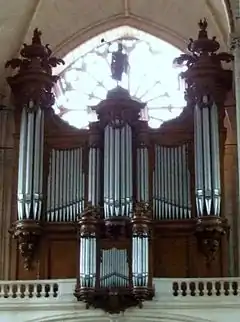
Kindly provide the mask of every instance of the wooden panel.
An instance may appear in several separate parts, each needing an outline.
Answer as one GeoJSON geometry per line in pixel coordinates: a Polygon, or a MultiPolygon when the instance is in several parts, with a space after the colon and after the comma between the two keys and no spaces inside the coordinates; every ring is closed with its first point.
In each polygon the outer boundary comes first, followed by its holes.
{"type": "Polygon", "coordinates": [[[154,277],[188,277],[188,268],[187,261],[188,263],[187,252],[187,237],[174,236],[176,237],[165,237],[159,238],[154,241],[153,259],[154,265],[154,277]]]}
{"type": "Polygon", "coordinates": [[[75,278],[77,275],[77,265],[78,259],[77,261],[78,256],[77,252],[78,248],[77,239],[73,239],[71,240],[54,240],[50,241],[49,249],[48,272],[48,278],[58,279],[69,278],[75,278]]]}
{"type": "Polygon", "coordinates": [[[153,271],[154,277],[180,278],[187,277],[219,277],[227,275],[228,264],[227,260],[228,256],[227,246],[228,244],[227,238],[223,238],[220,248],[215,259],[210,263],[206,262],[206,258],[200,250],[197,240],[194,234],[195,228],[195,221],[193,220],[183,222],[179,221],[164,222],[156,224],[153,241],[153,271]]]}

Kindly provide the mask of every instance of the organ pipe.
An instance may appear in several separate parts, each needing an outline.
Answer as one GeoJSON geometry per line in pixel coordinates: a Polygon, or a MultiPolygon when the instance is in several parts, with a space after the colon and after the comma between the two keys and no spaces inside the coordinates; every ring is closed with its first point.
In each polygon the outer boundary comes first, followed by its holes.
{"type": "Polygon", "coordinates": [[[79,269],[79,286],[82,288],[90,288],[92,289],[96,287],[97,261],[98,257],[97,243],[98,235],[97,214],[93,206],[90,206],[83,211],[80,220],[80,246],[79,269]]]}
{"type": "Polygon", "coordinates": [[[210,103],[207,96],[203,96],[203,106],[195,105],[195,120],[194,124],[195,128],[195,166],[196,198],[197,212],[198,216],[209,215],[213,215],[220,216],[221,193],[220,188],[220,171],[219,138],[218,113],[217,107],[215,103],[210,103]]]}
{"type": "Polygon", "coordinates": [[[149,283],[149,241],[150,233],[149,226],[151,215],[148,203],[140,202],[142,203],[137,203],[133,213],[132,222],[132,283],[134,288],[148,287],[149,283]]]}
{"type": "Polygon", "coordinates": [[[132,132],[131,127],[127,124],[120,125],[122,124],[107,124],[104,130],[104,217],[108,218],[116,216],[126,216],[130,217],[132,210],[133,191],[132,180],[133,167],[132,160],[132,132]]]}
{"type": "MultiPolygon", "coordinates": [[[[84,206],[84,199],[85,189],[84,185],[85,179],[85,175],[83,169],[83,148],[75,148],[73,149],[66,149],[64,150],[52,149],[50,157],[48,180],[48,189],[46,219],[50,222],[70,222],[75,221],[78,215],[83,212],[84,206]]],[[[99,155],[94,159],[99,160],[99,155]]],[[[96,193],[90,196],[96,197],[96,193]]],[[[90,177],[91,182],[93,181],[91,175],[90,177]]],[[[90,169],[91,162],[89,162],[89,167],[90,169]]],[[[92,200],[96,202],[96,198],[92,200]]],[[[95,172],[96,168],[94,168],[95,172]]]]}
{"type": "Polygon", "coordinates": [[[148,151],[147,147],[141,147],[137,149],[137,201],[142,202],[144,202],[148,203],[149,201],[149,174],[148,155],[148,151]]]}
{"type": "Polygon", "coordinates": [[[18,199],[18,220],[31,219],[38,221],[41,219],[42,205],[42,198],[43,160],[43,156],[44,142],[43,138],[44,132],[44,112],[38,107],[34,106],[34,104],[31,100],[28,107],[24,107],[22,111],[20,135],[19,154],[18,181],[18,189],[17,193],[18,199]]]}
{"type": "Polygon", "coordinates": [[[188,145],[184,144],[180,146],[174,147],[161,146],[156,144],[155,147],[155,168],[153,174],[153,218],[156,220],[163,220],[186,219],[191,217],[191,204],[190,181],[190,175],[187,160],[187,155],[188,145]]]}
{"type": "Polygon", "coordinates": [[[127,257],[127,249],[122,249],[113,248],[109,249],[103,249],[101,253],[100,276],[100,287],[127,287],[129,284],[129,269],[127,257]]]}
{"type": "Polygon", "coordinates": [[[220,160],[219,139],[219,131],[218,112],[217,105],[213,104],[210,111],[211,115],[211,140],[212,156],[211,160],[212,164],[213,174],[212,186],[213,192],[214,215],[219,216],[220,214],[221,192],[220,168],[220,160]]]}
{"type": "Polygon", "coordinates": [[[89,162],[88,183],[88,201],[91,205],[96,206],[98,206],[100,202],[100,149],[96,147],[91,147],[89,151],[89,162]]]}
{"type": "Polygon", "coordinates": [[[79,263],[80,271],[80,283],[81,287],[85,287],[94,288],[96,283],[97,252],[96,239],[97,238],[93,235],[86,237],[85,236],[81,236],[80,241],[80,265],[79,263]]]}
{"type": "Polygon", "coordinates": [[[132,241],[132,269],[133,283],[133,287],[145,287],[148,285],[149,265],[149,247],[148,234],[143,234],[139,237],[137,234],[133,236],[132,241]]]}

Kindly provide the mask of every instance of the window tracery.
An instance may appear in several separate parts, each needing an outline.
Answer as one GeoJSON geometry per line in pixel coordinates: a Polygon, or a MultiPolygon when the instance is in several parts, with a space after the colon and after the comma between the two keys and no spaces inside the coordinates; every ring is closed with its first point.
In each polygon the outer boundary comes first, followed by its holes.
{"type": "Polygon", "coordinates": [[[127,26],[123,26],[106,32],[88,41],[74,50],[65,57],[67,67],[60,71],[60,79],[55,89],[56,99],[55,110],[56,114],[71,125],[80,128],[87,128],[90,121],[96,120],[96,116],[91,107],[97,104],[106,97],[108,91],[114,88],[117,84],[116,80],[112,79],[111,70],[111,63],[112,53],[117,50],[119,42],[122,44],[124,53],[128,55],[129,65],[127,73],[122,75],[122,79],[119,85],[128,90],[133,98],[146,103],[146,108],[142,114],[142,118],[148,121],[150,127],[157,128],[164,122],[179,116],[185,104],[183,89],[180,88],[178,79],[179,69],[174,69],[172,65],[173,59],[181,54],[180,50],[165,42],[151,35],[144,32],[127,26]]]}

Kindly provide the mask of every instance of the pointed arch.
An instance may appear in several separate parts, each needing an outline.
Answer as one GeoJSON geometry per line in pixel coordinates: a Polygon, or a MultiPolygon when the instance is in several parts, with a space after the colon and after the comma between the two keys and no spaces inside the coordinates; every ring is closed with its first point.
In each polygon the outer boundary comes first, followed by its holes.
{"type": "Polygon", "coordinates": [[[138,29],[154,36],[165,41],[170,44],[178,48],[182,51],[186,51],[186,42],[188,39],[184,38],[179,34],[175,31],[169,27],[162,26],[151,21],[137,16],[127,16],[117,15],[90,26],[85,28],[78,31],[69,38],[63,41],[56,47],[54,51],[54,55],[64,58],[67,54],[75,49],[85,42],[107,31],[126,25],[133,28],[138,29]]]}

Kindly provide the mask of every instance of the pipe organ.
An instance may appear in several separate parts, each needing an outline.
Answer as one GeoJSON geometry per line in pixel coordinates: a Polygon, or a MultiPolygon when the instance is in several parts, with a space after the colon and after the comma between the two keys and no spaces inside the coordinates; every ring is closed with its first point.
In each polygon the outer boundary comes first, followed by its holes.
{"type": "Polygon", "coordinates": [[[168,147],[155,144],[155,168],[153,172],[153,215],[155,220],[162,220],[185,219],[191,218],[192,214],[191,203],[191,198],[190,175],[188,161],[188,148],[187,144],[174,147],[168,147]]]}
{"type": "MultiPolygon", "coordinates": [[[[42,46],[39,31],[35,30],[32,44],[24,46],[21,65],[29,64],[29,69],[20,68],[16,75],[8,79],[16,101],[16,117],[19,136],[16,140],[19,148],[18,161],[18,178],[16,182],[17,207],[12,209],[14,221],[11,232],[24,259],[25,268],[29,269],[34,256],[38,256],[39,272],[35,266],[34,276],[61,278],[77,276],[75,296],[90,305],[115,312],[117,307],[126,307],[139,304],[154,297],[154,288],[152,282],[153,275],[168,277],[201,276],[199,261],[204,262],[204,257],[213,258],[222,237],[227,231],[227,223],[223,217],[221,208],[223,177],[222,165],[224,140],[222,110],[225,87],[219,83],[229,75],[221,67],[222,56],[212,55],[218,48],[216,40],[207,38],[206,22],[200,22],[199,38],[188,45],[193,54],[180,56],[178,63],[188,61],[187,69],[182,75],[186,82],[187,105],[179,117],[164,123],[159,129],[150,129],[146,121],[141,120],[146,105],[131,98],[130,94],[119,86],[108,92],[107,98],[93,108],[97,115],[97,121],[89,124],[89,129],[75,129],[58,118],[51,110],[54,101],[50,90],[58,79],[50,73],[51,68],[62,61],[51,56],[48,46],[42,46]],[[203,259],[198,256],[196,238],[202,243],[203,259]],[[205,59],[209,61],[212,73],[207,73],[205,59]],[[28,76],[33,90],[29,92],[28,76]],[[202,48],[206,45],[204,56],[202,48]]],[[[205,274],[219,276],[224,272],[221,253],[213,272],[205,274]]],[[[7,63],[15,69],[16,60],[7,63]]],[[[17,268],[18,279],[23,277],[17,268]]]]}

